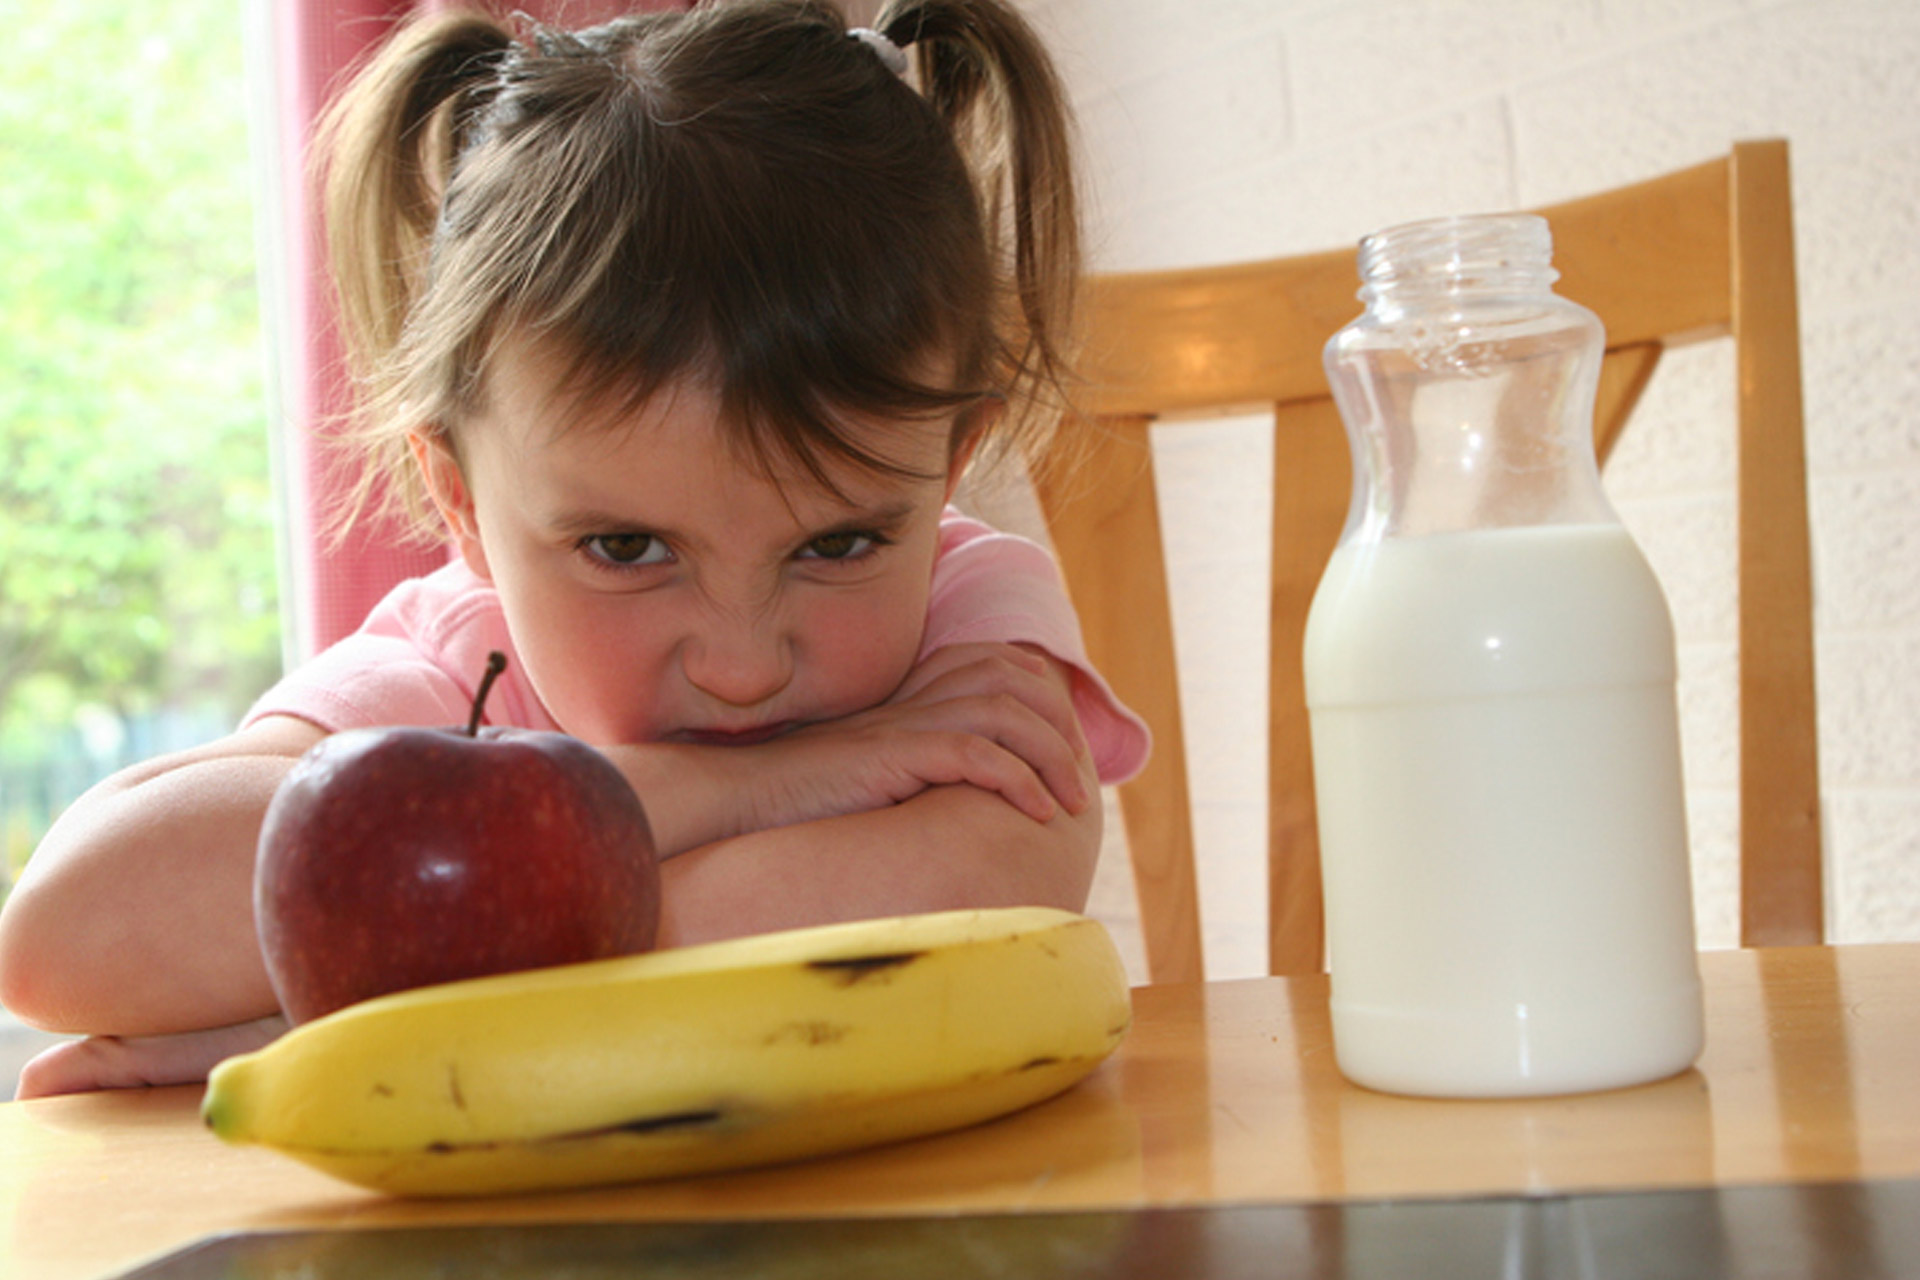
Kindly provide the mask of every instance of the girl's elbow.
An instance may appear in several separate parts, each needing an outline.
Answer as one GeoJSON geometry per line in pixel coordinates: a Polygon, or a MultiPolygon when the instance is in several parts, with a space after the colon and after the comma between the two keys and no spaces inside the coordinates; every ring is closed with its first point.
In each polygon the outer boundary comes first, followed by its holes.
{"type": "MultiPolygon", "coordinates": [[[[66,1033],[91,1033],[109,1030],[100,1019],[112,1004],[120,940],[101,930],[96,912],[88,909],[89,886],[79,877],[50,859],[40,867],[31,866],[0,908],[0,1005],[21,1021],[42,1030],[66,1033]]],[[[35,860],[45,857],[45,844],[35,860]]]]}
{"type": "Polygon", "coordinates": [[[58,939],[42,940],[42,930],[29,895],[16,888],[0,911],[0,1006],[22,1022],[44,1030],[66,1031],[70,1002],[61,991],[60,970],[63,964],[55,950],[58,939]]]}
{"type": "Polygon", "coordinates": [[[1105,814],[1103,793],[1095,781],[1091,789],[1092,800],[1080,814],[1062,812],[1049,824],[1057,841],[1047,864],[1049,874],[1044,879],[1050,898],[1042,904],[1083,913],[1089,900],[1103,843],[1105,814]]]}
{"type": "Polygon", "coordinates": [[[992,800],[975,814],[984,819],[984,829],[969,834],[974,848],[997,850],[982,869],[988,881],[975,887],[981,904],[1045,906],[1082,913],[1087,906],[1101,849],[1104,821],[1101,797],[1096,789],[1092,803],[1078,815],[1062,810],[1043,825],[1009,810],[1002,801],[992,800]]]}

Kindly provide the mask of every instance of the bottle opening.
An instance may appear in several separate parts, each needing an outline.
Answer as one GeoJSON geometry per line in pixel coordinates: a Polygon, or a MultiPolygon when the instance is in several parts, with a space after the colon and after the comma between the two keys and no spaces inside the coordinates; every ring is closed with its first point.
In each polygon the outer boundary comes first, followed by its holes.
{"type": "Polygon", "coordinates": [[[1496,214],[1440,218],[1399,225],[1368,236],[1361,241],[1358,260],[1362,299],[1388,292],[1537,290],[1547,288],[1559,275],[1551,266],[1552,244],[1550,227],[1544,218],[1530,214],[1496,214]]]}

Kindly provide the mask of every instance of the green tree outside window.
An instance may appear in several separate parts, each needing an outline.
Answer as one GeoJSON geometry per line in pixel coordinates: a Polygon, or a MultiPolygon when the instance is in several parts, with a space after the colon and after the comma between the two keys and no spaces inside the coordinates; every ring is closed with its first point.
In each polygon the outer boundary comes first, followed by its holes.
{"type": "Polygon", "coordinates": [[[46,823],[46,772],[74,756],[162,715],[191,715],[220,733],[279,672],[280,646],[262,342],[256,276],[241,0],[174,0],[129,6],[118,0],[0,1],[0,27],[9,33],[8,75],[0,78],[0,433],[0,811],[6,871],[16,871],[46,823]]]}

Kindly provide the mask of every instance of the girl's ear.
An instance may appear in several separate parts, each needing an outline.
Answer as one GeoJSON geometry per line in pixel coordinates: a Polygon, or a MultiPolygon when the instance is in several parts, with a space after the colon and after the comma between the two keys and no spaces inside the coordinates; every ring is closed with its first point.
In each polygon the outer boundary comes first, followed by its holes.
{"type": "Polygon", "coordinates": [[[1005,410],[1005,401],[995,397],[985,399],[964,409],[956,430],[954,443],[951,449],[944,502],[951,501],[980,443],[988,434],[1005,410]]]}
{"type": "Polygon", "coordinates": [[[408,434],[408,444],[428,492],[463,560],[478,577],[490,581],[491,577],[477,523],[473,499],[459,464],[443,434],[428,435],[418,432],[408,434]]]}

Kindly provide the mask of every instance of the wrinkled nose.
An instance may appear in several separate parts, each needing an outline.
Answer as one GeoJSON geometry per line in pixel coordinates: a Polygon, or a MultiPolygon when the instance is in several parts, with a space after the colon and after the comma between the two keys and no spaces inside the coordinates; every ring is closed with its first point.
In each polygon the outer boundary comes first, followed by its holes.
{"type": "Polygon", "coordinates": [[[793,677],[793,657],[788,639],[775,628],[751,622],[719,623],[688,639],[682,647],[682,667],[689,682],[704,694],[728,705],[745,708],[764,703],[784,690],[793,677]]]}

